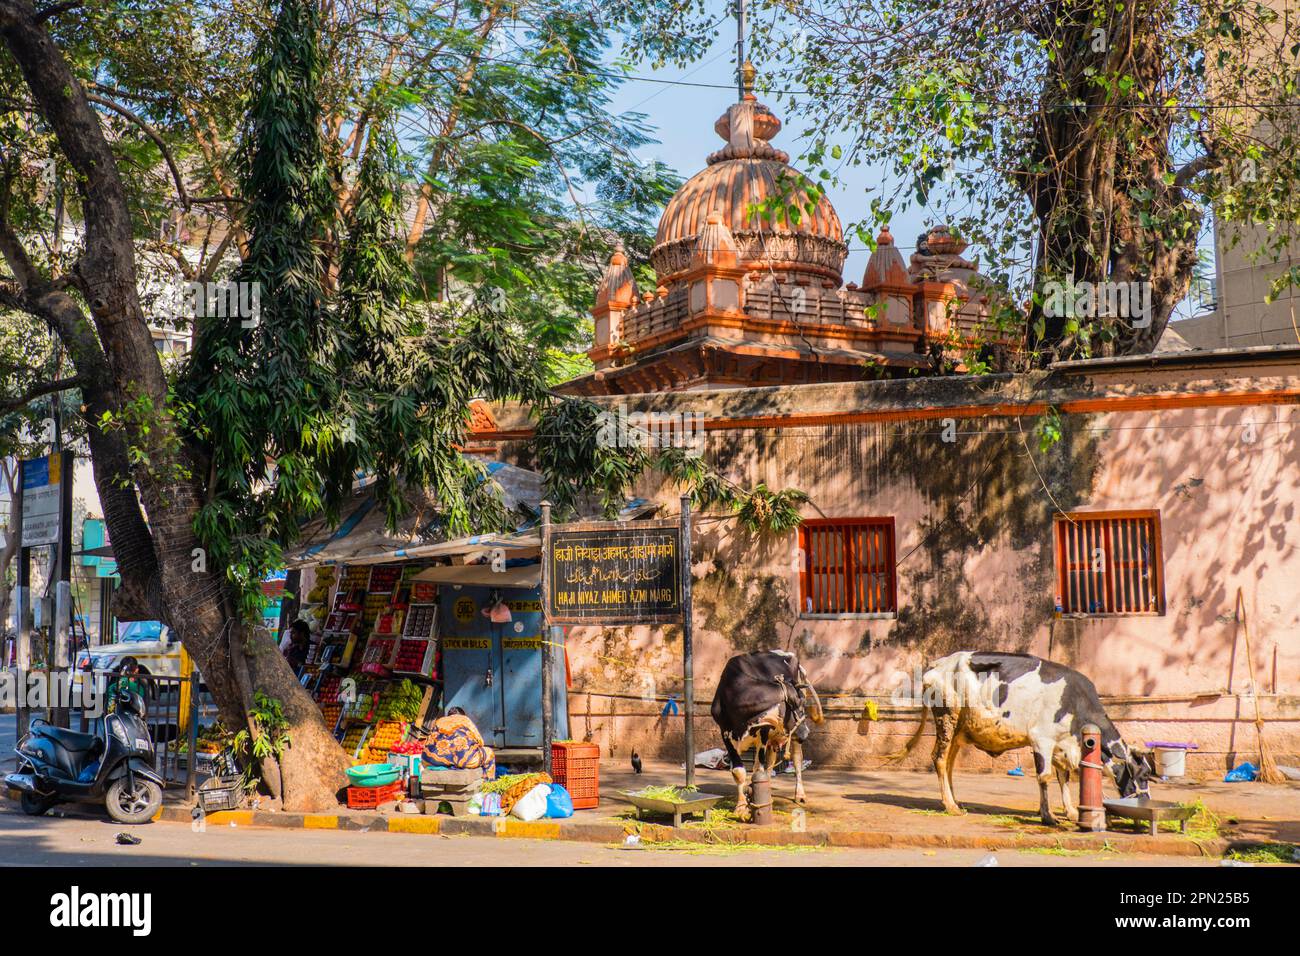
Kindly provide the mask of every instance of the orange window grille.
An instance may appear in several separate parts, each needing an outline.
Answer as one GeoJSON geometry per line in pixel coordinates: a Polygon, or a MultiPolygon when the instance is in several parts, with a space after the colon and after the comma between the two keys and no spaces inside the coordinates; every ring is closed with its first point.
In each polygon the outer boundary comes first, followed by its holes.
{"type": "Polygon", "coordinates": [[[895,523],[893,518],[861,518],[857,519],[805,520],[799,530],[799,544],[802,556],[802,571],[800,576],[801,610],[803,614],[861,614],[892,613],[897,611],[895,523]]]}
{"type": "Polygon", "coordinates": [[[1059,513],[1054,522],[1057,581],[1057,606],[1063,614],[1164,614],[1165,605],[1159,513],[1155,511],[1059,513]]]}

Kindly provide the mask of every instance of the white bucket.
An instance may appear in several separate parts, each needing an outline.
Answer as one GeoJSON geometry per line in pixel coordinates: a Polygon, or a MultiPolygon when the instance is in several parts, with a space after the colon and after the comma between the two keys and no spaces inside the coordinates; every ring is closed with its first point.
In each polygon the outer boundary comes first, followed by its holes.
{"type": "Polygon", "coordinates": [[[1186,750],[1179,748],[1155,748],[1154,752],[1155,768],[1158,775],[1169,778],[1185,776],[1186,750]]]}

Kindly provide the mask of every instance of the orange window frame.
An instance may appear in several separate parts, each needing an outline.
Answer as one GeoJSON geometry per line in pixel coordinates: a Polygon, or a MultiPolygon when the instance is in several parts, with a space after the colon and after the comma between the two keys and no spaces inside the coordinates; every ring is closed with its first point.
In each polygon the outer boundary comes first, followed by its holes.
{"type": "Polygon", "coordinates": [[[1054,529],[1057,600],[1060,609],[1064,614],[1103,615],[1163,615],[1166,609],[1161,526],[1159,510],[1113,511],[1058,513],[1054,518],[1054,529]],[[1103,557],[1101,570],[1094,569],[1097,552],[1103,557]]]}
{"type": "Polygon", "coordinates": [[[884,614],[897,612],[896,539],[894,517],[867,517],[850,519],[812,519],[804,521],[799,527],[799,545],[803,557],[800,578],[800,614],[884,614]]]}

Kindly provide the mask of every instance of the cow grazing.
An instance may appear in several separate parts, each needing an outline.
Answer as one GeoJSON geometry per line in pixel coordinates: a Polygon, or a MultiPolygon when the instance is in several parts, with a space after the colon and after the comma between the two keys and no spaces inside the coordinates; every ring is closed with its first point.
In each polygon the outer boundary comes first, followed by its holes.
{"type": "Polygon", "coordinates": [[[1123,796],[1147,796],[1150,771],[1141,750],[1126,745],[1102,707],[1092,681],[1066,666],[1029,655],[962,651],[935,661],[923,675],[923,712],[920,726],[899,757],[914,749],[931,715],[937,728],[933,759],[944,806],[949,813],[963,813],[953,794],[952,770],[961,747],[968,743],[993,756],[1024,746],[1032,748],[1040,793],[1040,814],[1045,825],[1058,823],[1049,806],[1048,787],[1053,772],[1058,780],[1067,817],[1074,822],[1079,818],[1069,792],[1070,774],[1078,770],[1081,756],[1081,728],[1092,723],[1100,730],[1102,763],[1123,796]]]}
{"type": "Polygon", "coordinates": [[[755,748],[754,771],[762,764],[770,774],[779,755],[785,754],[793,760],[796,776],[796,801],[807,802],[802,779],[802,743],[811,733],[809,722],[820,724],[824,718],[819,700],[795,655],[782,651],[759,651],[736,656],[729,660],[723,669],[711,707],[711,714],[719,728],[738,788],[737,813],[743,815],[749,806],[745,797],[746,777],[742,754],[751,748],[755,748]]]}

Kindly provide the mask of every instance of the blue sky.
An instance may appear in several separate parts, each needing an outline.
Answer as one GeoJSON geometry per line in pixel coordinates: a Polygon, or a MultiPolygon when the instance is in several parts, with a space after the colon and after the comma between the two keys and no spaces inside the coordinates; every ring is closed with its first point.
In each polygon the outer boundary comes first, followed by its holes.
{"type": "MultiPolygon", "coordinates": [[[[616,112],[645,112],[661,143],[638,151],[641,161],[659,160],[687,179],[706,166],[705,158],[723,144],[712,128],[716,120],[737,97],[734,76],[735,32],[734,21],[728,20],[719,25],[719,35],[706,55],[684,68],[669,66],[656,70],[646,64],[638,64],[632,71],[635,76],[700,85],[681,86],[630,78],[616,94],[611,108],[616,112]]],[[[847,166],[839,172],[843,182],[828,189],[828,195],[846,228],[865,216],[869,202],[864,190],[894,184],[878,170],[847,166]]],[[[905,256],[911,253],[917,235],[930,223],[923,209],[897,210],[890,228],[905,256]]],[[[785,126],[773,144],[789,152],[795,166],[801,149],[801,126],[771,102],[785,126]]],[[[860,282],[869,254],[855,237],[847,236],[850,252],[844,271],[845,281],[860,282]]],[[[783,64],[766,64],[756,63],[761,75],[764,68],[780,69],[783,64]]],[[[713,5],[722,10],[722,0],[714,0],[713,5]]]]}

